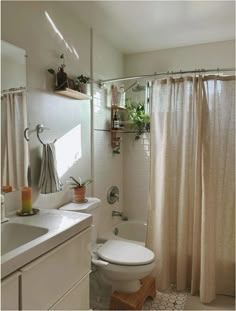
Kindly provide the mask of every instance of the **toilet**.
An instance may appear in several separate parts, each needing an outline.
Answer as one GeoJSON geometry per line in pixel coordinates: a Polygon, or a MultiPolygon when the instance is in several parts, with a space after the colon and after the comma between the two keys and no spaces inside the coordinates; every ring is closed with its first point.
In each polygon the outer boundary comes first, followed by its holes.
{"type": "Polygon", "coordinates": [[[149,275],[155,267],[155,256],[153,252],[145,247],[129,241],[111,240],[106,241],[104,244],[96,244],[97,236],[97,230],[96,230],[99,220],[99,208],[101,205],[101,201],[96,198],[87,198],[88,202],[80,204],[74,203],[69,203],[59,208],[62,210],[78,212],[91,214],[93,217],[93,225],[91,247],[91,257],[92,262],[98,269],[103,280],[111,284],[112,286],[112,290],[127,293],[137,292],[141,286],[140,280],[149,275]]]}

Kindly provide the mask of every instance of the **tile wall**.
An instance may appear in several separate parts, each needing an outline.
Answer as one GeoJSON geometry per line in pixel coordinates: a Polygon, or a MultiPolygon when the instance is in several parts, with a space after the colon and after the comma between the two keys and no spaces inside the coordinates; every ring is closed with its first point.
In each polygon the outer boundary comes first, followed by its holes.
{"type": "Polygon", "coordinates": [[[150,163],[150,134],[148,133],[143,134],[139,140],[135,140],[135,134],[129,133],[130,134],[125,134],[124,143],[123,177],[124,185],[124,211],[129,219],[134,219],[146,222],[147,216],[147,210],[149,187],[150,163]]]}
{"type": "MultiPolygon", "coordinates": [[[[107,98],[107,89],[102,89],[95,85],[94,88],[94,130],[94,196],[100,198],[102,202],[102,205],[100,209],[100,221],[98,231],[100,236],[101,236],[108,231],[110,231],[113,224],[114,224],[121,219],[118,217],[112,217],[112,210],[123,211],[123,161],[124,151],[117,155],[112,153],[110,127],[110,117],[111,113],[106,104],[107,98]],[[117,186],[120,191],[120,200],[112,205],[107,202],[107,191],[112,186],[117,186]]],[[[124,149],[122,145],[120,149],[124,149]]]]}

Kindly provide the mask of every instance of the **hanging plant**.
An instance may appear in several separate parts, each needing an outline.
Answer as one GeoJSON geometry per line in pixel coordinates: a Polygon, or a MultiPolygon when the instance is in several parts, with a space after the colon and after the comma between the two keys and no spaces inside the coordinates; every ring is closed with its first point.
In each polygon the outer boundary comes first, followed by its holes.
{"type": "Polygon", "coordinates": [[[145,110],[144,103],[138,103],[132,102],[129,100],[127,100],[125,105],[128,118],[130,120],[133,122],[133,126],[136,132],[136,134],[135,139],[138,140],[142,134],[146,132],[150,132],[150,117],[149,115],[145,113],[145,110]]]}

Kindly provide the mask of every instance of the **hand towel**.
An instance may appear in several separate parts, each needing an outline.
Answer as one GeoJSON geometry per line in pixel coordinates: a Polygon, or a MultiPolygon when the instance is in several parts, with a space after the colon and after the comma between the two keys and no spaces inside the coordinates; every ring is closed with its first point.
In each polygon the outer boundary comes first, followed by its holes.
{"type": "Polygon", "coordinates": [[[62,183],[59,178],[57,170],[56,159],[55,148],[54,143],[50,143],[48,144],[44,144],[43,147],[42,162],[41,167],[41,171],[39,183],[40,191],[43,195],[44,194],[54,193],[62,190],[62,183]]]}

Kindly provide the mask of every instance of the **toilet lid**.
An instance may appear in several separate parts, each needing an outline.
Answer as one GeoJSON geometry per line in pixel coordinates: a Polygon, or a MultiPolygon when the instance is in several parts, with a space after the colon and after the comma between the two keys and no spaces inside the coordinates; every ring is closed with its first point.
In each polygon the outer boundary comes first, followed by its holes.
{"type": "Polygon", "coordinates": [[[99,257],[111,263],[123,265],[137,265],[148,264],[154,261],[155,256],[152,251],[140,245],[130,242],[115,240],[109,240],[102,245],[97,251],[99,257]]]}

